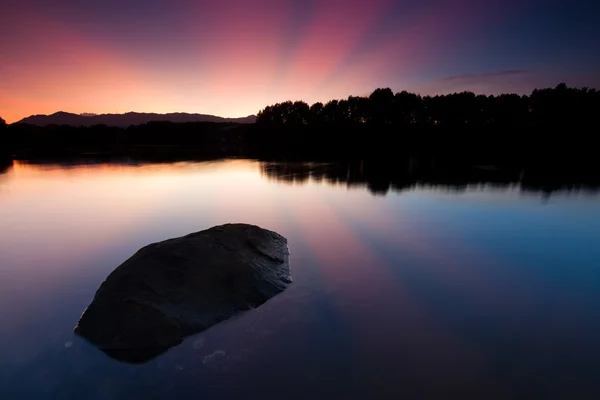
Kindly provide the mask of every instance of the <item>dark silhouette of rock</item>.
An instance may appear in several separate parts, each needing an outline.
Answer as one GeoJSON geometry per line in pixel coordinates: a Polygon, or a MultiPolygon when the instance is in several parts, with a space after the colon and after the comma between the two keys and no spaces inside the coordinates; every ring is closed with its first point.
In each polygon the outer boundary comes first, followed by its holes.
{"type": "Polygon", "coordinates": [[[35,115],[22,119],[19,123],[41,126],[54,125],[82,126],[87,127],[98,125],[105,125],[111,127],[126,127],[145,124],[152,122],[171,122],[176,123],[199,122],[223,122],[246,123],[254,123],[256,118],[254,115],[238,118],[227,118],[210,115],[183,113],[170,113],[166,114],[148,113],[139,113],[131,112],[123,114],[102,114],[98,115],[86,114],[74,114],[61,111],[50,115],[35,115]]]}
{"type": "Polygon", "coordinates": [[[97,291],[92,302],[84,312],[75,328],[75,332],[96,345],[112,357],[129,362],[143,362],[181,342],[183,337],[206,329],[241,312],[258,306],[284,290],[291,281],[288,256],[287,240],[277,233],[246,224],[226,224],[188,235],[145,246],[113,271],[97,291]]]}

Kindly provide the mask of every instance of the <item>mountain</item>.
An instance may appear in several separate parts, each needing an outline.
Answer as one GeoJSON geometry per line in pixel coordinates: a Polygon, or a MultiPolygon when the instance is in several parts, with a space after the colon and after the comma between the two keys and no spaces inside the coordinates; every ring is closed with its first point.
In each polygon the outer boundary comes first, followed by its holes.
{"type": "Polygon", "coordinates": [[[23,119],[17,122],[22,123],[41,126],[54,125],[87,126],[102,125],[123,127],[127,127],[133,125],[139,125],[157,121],[166,121],[175,123],[194,122],[222,122],[249,123],[254,123],[256,119],[254,115],[238,118],[225,118],[216,116],[199,114],[175,113],[163,114],[130,112],[125,114],[102,114],[98,115],[86,114],[76,114],[64,112],[58,112],[51,115],[34,115],[23,119]]]}

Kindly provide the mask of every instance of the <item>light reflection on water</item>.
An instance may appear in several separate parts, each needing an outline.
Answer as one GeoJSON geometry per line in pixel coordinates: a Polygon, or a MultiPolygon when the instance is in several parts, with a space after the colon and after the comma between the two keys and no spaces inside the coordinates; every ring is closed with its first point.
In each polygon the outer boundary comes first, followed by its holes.
{"type": "Polygon", "coordinates": [[[519,183],[441,185],[372,172],[364,165],[264,163],[246,160],[158,164],[33,165],[16,161],[0,178],[0,390],[10,398],[219,398],[252,395],[269,398],[375,397],[477,395],[490,399],[523,396],[590,398],[600,394],[597,378],[600,368],[600,209],[599,198],[587,190],[542,194],[523,189],[519,183]],[[247,222],[274,230],[289,238],[294,285],[263,306],[193,337],[143,366],[118,363],[73,335],[71,330],[102,281],[118,265],[143,245],[228,222],[247,222]]]}

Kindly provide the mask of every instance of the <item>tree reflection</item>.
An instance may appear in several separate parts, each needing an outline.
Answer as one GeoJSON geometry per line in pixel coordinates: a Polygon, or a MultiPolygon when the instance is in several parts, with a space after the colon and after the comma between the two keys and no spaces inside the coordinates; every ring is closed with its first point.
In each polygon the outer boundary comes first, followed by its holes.
{"type": "Polygon", "coordinates": [[[560,191],[583,191],[596,192],[600,187],[600,180],[592,174],[588,175],[561,174],[554,171],[533,170],[529,172],[522,168],[502,168],[486,165],[453,164],[428,157],[407,157],[394,160],[363,160],[326,163],[322,162],[280,162],[264,161],[260,163],[260,169],[263,176],[276,181],[288,184],[302,184],[310,181],[321,182],[332,185],[345,185],[349,188],[366,188],[372,195],[385,195],[391,192],[396,193],[417,188],[435,188],[455,192],[462,192],[471,188],[485,188],[507,189],[516,188],[522,191],[538,193],[548,195],[560,191]]]}

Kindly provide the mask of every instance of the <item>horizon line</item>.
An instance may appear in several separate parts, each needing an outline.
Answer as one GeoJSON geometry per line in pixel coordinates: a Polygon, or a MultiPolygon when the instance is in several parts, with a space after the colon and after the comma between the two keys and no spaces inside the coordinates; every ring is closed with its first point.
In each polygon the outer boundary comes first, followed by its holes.
{"type": "MultiPolygon", "coordinates": [[[[31,117],[46,116],[51,116],[59,113],[63,113],[87,117],[113,115],[140,114],[151,114],[162,115],[177,114],[200,115],[225,119],[241,119],[251,117],[256,117],[260,111],[264,110],[265,107],[289,101],[295,102],[298,101],[303,101],[308,104],[304,99],[294,100],[288,99],[281,101],[276,101],[269,104],[265,105],[256,112],[251,114],[240,116],[224,116],[213,114],[207,114],[199,112],[187,112],[181,111],[165,112],[141,111],[113,112],[107,112],[99,113],[89,112],[77,113],[61,110],[48,114],[32,114],[21,118],[15,121],[6,121],[7,124],[17,123],[23,120],[31,117]]],[[[577,85],[570,86],[563,81],[553,86],[549,86],[532,89],[529,93],[520,94],[516,92],[507,92],[491,94],[479,93],[470,90],[456,91],[452,91],[441,93],[423,95],[418,91],[403,90],[395,91],[389,86],[383,86],[377,87],[370,92],[372,93],[379,89],[391,89],[395,94],[405,92],[416,95],[423,98],[428,97],[445,96],[462,93],[472,93],[478,96],[482,95],[487,97],[507,95],[530,96],[535,90],[554,89],[561,85],[565,85],[567,88],[576,89],[600,90],[600,87],[593,86],[577,85]]],[[[364,94],[362,95],[347,95],[349,96],[330,99],[324,102],[320,101],[313,102],[313,104],[318,103],[326,104],[327,102],[337,100],[345,100],[349,97],[370,97],[364,94]]],[[[509,72],[514,73],[522,70],[515,70],[509,72]]],[[[459,76],[454,76],[449,79],[455,79],[459,76]]]]}

